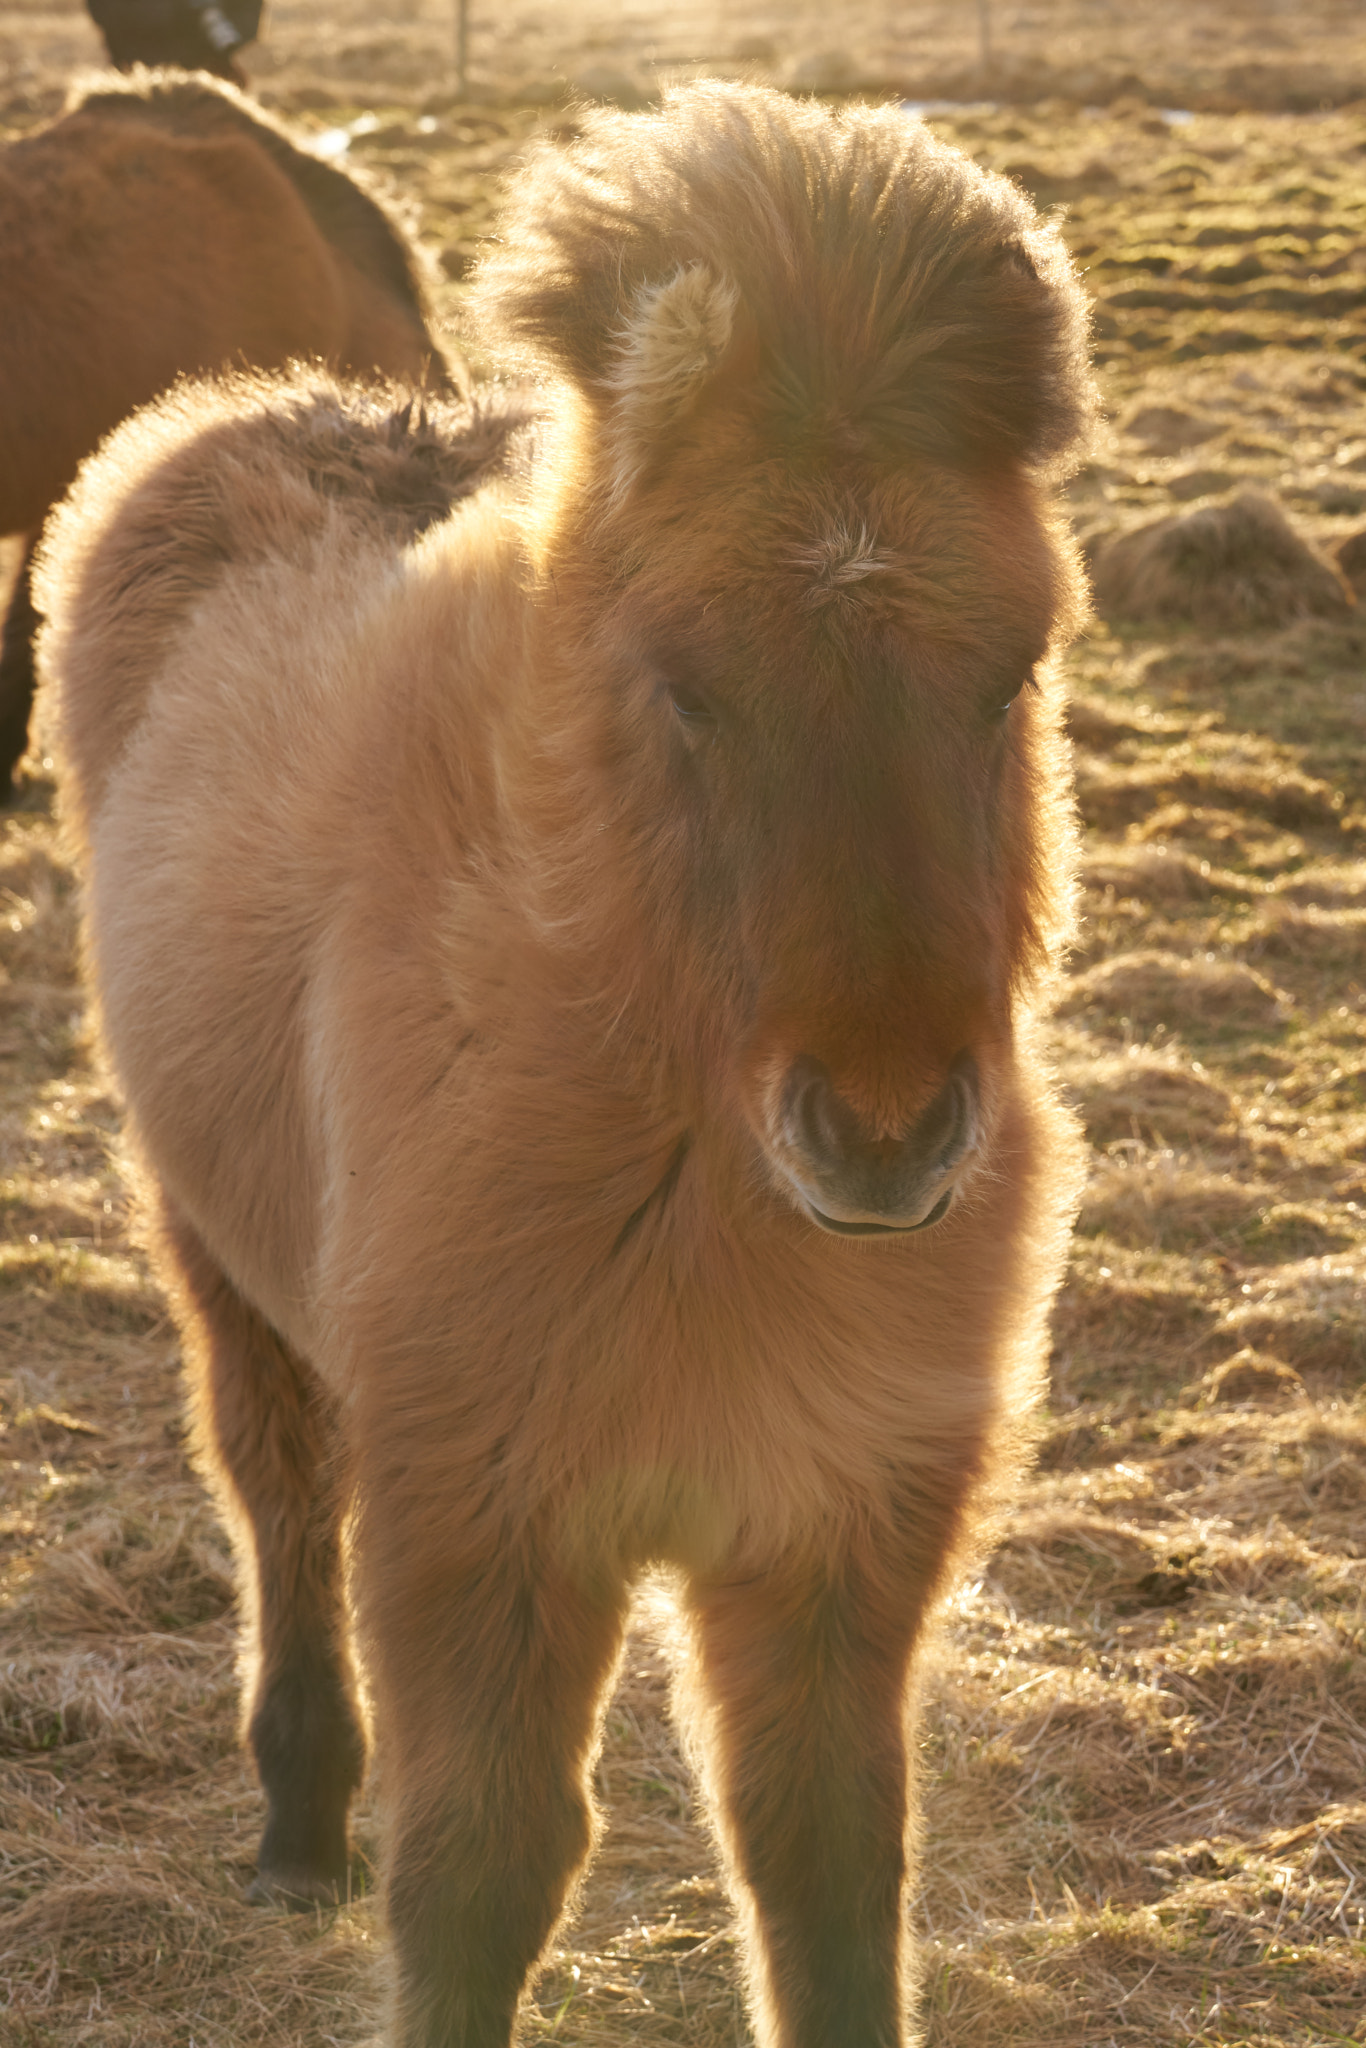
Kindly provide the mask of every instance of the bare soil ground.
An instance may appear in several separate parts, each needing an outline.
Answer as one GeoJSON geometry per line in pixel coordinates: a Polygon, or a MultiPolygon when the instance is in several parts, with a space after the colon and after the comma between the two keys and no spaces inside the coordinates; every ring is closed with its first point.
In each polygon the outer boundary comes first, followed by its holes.
{"type": "MultiPolygon", "coordinates": [[[[1056,1025],[1057,1058],[1094,1142],[1091,1180],[1061,1303],[1039,1467],[989,1569],[949,1611],[920,1735],[928,1829],[915,1907],[932,2048],[1366,2043],[1366,627],[1330,557],[1360,575],[1366,512],[1366,121],[1361,7],[1168,5],[995,7],[996,103],[932,117],[943,132],[1058,205],[1094,287],[1106,430],[1071,499],[1103,587],[1123,590],[1069,659],[1086,860],[1085,924],[1056,1025]],[[1226,508],[1248,489],[1270,497],[1311,552],[1264,557],[1226,508]],[[1105,580],[1116,535],[1188,512],[1173,540],[1143,543],[1163,575],[1105,580]],[[1263,607],[1253,624],[1227,598],[1237,576],[1263,607]]],[[[116,1108],[88,1056],[73,946],[73,902],[39,754],[25,805],[0,835],[0,2048],[319,2048],[372,2035],[380,2008],[382,1933],[367,1878],[338,1914],[282,1919],[243,1904],[261,1815],[236,1737],[232,1595],[225,1545],[183,1454],[174,1331],[127,1233],[116,1108]]],[[[568,125],[554,81],[610,68],[619,97],[661,69],[744,67],[785,78],[830,50],[830,10],[510,6],[475,18],[475,99],[452,96],[446,10],[395,5],[381,27],[355,0],[282,0],[254,67],[262,92],[415,210],[455,339],[463,274],[505,172],[531,132],[568,125]]],[[[744,2038],[728,1912],[667,1719],[666,1623],[642,1619],[611,1714],[599,1779],[611,1826],[582,1903],[526,2015],[527,2039],[718,2048],[744,2038]]],[[[972,71],[975,10],[848,7],[839,28],[848,64],[917,93],[972,71]]],[[[57,7],[0,20],[0,118],[17,131],[54,107],[69,67],[97,53],[83,16],[57,7]]],[[[367,1872],[376,1858],[373,1792],[359,1824],[367,1872]]]]}

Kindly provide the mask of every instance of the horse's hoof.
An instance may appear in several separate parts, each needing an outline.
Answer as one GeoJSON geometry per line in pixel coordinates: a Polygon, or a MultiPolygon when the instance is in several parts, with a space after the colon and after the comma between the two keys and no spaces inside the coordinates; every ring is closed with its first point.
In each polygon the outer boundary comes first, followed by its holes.
{"type": "Polygon", "coordinates": [[[297,1912],[312,1912],[320,1908],[335,1909],[347,1897],[349,1889],[345,1879],[294,1867],[259,1871],[247,1889],[246,1898],[249,1904],[297,1912]]]}

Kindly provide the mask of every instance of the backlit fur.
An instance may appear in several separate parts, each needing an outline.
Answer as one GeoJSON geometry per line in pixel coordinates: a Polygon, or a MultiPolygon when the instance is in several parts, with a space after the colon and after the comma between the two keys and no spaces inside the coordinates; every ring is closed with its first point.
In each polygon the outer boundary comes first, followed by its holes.
{"type": "Polygon", "coordinates": [[[608,415],[611,437],[618,451],[614,498],[619,502],[658,445],[684,417],[730,343],[738,294],[732,282],[716,278],[702,263],[679,269],[662,283],[642,286],[635,295],[618,335],[618,352],[605,381],[615,401],[608,415]]]}
{"type": "Polygon", "coordinates": [[[1080,603],[1074,554],[1044,494],[1087,422],[1081,298],[1056,239],[1021,198],[894,112],[828,113],[755,90],[680,90],[652,117],[594,116],[580,145],[527,171],[479,293],[490,331],[546,379],[538,420],[502,396],[401,421],[316,380],[187,388],[127,425],[88,469],[54,526],[40,577],[67,820],[84,870],[87,967],[185,1340],[205,1465],[232,1517],[256,1605],[249,1729],[270,1803],[260,1889],[318,1899],[345,1882],[345,1814],[362,1756],[336,1532],[354,1505],[353,1591],[389,1800],[388,1909],[397,1961],[392,2048],[500,2048],[594,1837],[589,1777],[633,1578],[651,1562],[672,1570],[692,1647],[678,1693],[741,1914],[755,2028],[764,2048],[896,2048],[913,2038],[904,1911],[910,1832],[906,1718],[926,1623],[1016,1471],[1078,1183],[1078,1139],[1036,1048],[1032,1016],[1069,926],[1074,841],[1053,651],[1080,603]],[[873,1180],[972,1075],[950,1207],[938,1226],[851,1241],[812,1220],[791,1076],[823,1073],[828,1116],[873,1180]],[[430,521],[433,471],[454,509],[430,521]]]}

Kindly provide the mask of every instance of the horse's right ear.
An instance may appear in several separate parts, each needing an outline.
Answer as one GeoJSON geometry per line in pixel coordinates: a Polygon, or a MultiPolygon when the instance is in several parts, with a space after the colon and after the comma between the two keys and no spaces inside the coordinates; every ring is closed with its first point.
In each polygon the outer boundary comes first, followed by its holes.
{"type": "Polygon", "coordinates": [[[638,287],[611,342],[611,349],[598,383],[608,395],[607,437],[615,458],[617,496],[623,495],[665,437],[684,420],[727,350],[732,334],[739,295],[735,286],[698,262],[677,268],[663,283],[638,287]]]}
{"type": "Polygon", "coordinates": [[[630,117],[596,115],[586,142],[573,151],[548,152],[532,165],[520,185],[503,237],[475,275],[470,304],[477,322],[495,348],[536,372],[568,379],[597,412],[614,459],[618,495],[687,416],[727,353],[741,297],[736,283],[674,240],[667,240],[594,170],[590,144],[630,117]]]}

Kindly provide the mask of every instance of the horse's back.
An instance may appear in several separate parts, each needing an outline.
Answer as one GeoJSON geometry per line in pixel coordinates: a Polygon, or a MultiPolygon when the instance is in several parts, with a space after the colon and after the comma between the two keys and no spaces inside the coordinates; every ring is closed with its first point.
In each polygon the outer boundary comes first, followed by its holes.
{"type": "Polygon", "coordinates": [[[241,139],[180,140],[116,127],[81,112],[52,131],[13,145],[0,171],[0,300],[8,309],[0,342],[0,475],[0,527],[31,529],[108,427],[188,371],[209,370],[232,359],[282,365],[293,357],[331,354],[342,331],[344,302],[336,265],[295,189],[268,160],[241,139]]]}
{"type": "MultiPolygon", "coordinates": [[[[208,84],[186,81],[158,102],[115,87],[88,98],[50,128],[11,144],[0,163],[0,430],[0,531],[31,531],[105,431],[182,376],[247,363],[269,368],[316,356],[347,370],[420,380],[436,356],[407,252],[375,202],[208,84]],[[353,202],[337,197],[333,179],[354,194],[353,202]],[[336,223],[354,217],[354,232],[344,236],[336,223]]],[[[448,384],[439,361],[430,382],[448,384]]]]}
{"type": "MultiPolygon", "coordinates": [[[[205,666],[205,640],[183,649],[207,603],[237,618],[239,630],[270,616],[275,634],[285,634],[296,608],[347,618],[408,544],[503,467],[525,415],[514,400],[477,405],[428,399],[419,406],[397,388],[345,386],[315,372],[285,379],[245,376],[181,386],[122,426],[89,464],[52,522],[37,573],[38,602],[49,621],[43,666],[53,677],[48,704],[66,766],[67,809],[83,834],[159,680],[205,666]]],[[[239,736],[225,728],[212,743],[231,746],[239,736]]]]}
{"type": "Polygon", "coordinates": [[[111,124],[149,128],[177,140],[231,139],[249,144],[290,183],[336,263],[342,302],[336,361],[346,371],[380,370],[391,377],[426,378],[433,389],[453,389],[427,328],[427,309],[414,251],[387,212],[355,177],[299,147],[287,130],[257,107],[217,81],[171,72],[107,84],[86,96],[80,107],[111,124]]]}

